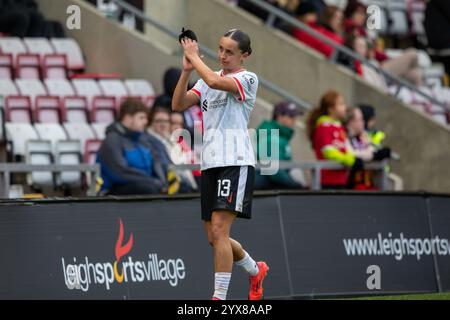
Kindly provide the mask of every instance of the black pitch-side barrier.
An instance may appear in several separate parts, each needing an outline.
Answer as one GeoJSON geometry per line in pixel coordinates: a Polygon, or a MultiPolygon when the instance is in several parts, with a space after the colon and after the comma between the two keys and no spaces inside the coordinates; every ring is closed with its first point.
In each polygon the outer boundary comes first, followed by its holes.
{"type": "MultiPolygon", "coordinates": [[[[213,291],[213,266],[212,249],[207,242],[200,214],[200,203],[198,194],[172,197],[117,197],[82,199],[62,199],[1,201],[0,206],[0,275],[0,299],[209,299],[213,291]]],[[[260,192],[255,194],[252,220],[237,220],[232,229],[232,237],[237,239],[255,259],[264,259],[271,268],[265,282],[265,299],[286,299],[306,297],[362,295],[450,291],[450,195],[425,193],[287,192],[260,192]]],[[[248,278],[239,267],[234,267],[229,293],[229,299],[247,299],[248,278]]]]}

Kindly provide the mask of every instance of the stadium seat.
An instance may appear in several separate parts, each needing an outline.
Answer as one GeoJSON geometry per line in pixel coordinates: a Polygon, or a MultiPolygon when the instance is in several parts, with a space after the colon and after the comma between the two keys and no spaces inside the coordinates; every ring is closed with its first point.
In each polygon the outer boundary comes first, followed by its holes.
{"type": "Polygon", "coordinates": [[[89,124],[85,123],[64,123],[63,126],[70,140],[80,140],[82,150],[84,150],[86,141],[91,139],[95,139],[95,134],[89,124]]]}
{"type": "Polygon", "coordinates": [[[442,80],[445,74],[445,69],[443,65],[438,63],[436,63],[431,65],[431,66],[427,68],[422,70],[422,76],[424,80],[426,86],[435,88],[440,87],[442,87],[442,80]]]}
{"type": "Polygon", "coordinates": [[[124,83],[128,91],[131,96],[141,97],[142,101],[148,106],[152,106],[155,99],[155,92],[153,86],[147,80],[141,79],[128,79],[124,81],[124,83]]]}
{"type": "Polygon", "coordinates": [[[88,101],[88,106],[90,110],[92,109],[92,105],[93,99],[95,96],[102,96],[102,93],[100,88],[95,80],[89,79],[74,79],[73,81],[72,79],[72,84],[75,90],[77,96],[83,96],[87,97],[88,101]]]}
{"type": "Polygon", "coordinates": [[[38,54],[17,54],[16,71],[15,75],[17,79],[40,79],[40,58],[38,54]]]}
{"type": "Polygon", "coordinates": [[[66,79],[68,75],[67,64],[67,58],[65,54],[48,54],[43,57],[42,64],[42,71],[44,79],[66,79]]]}
{"type": "Polygon", "coordinates": [[[109,124],[115,121],[116,115],[116,99],[113,97],[94,97],[93,104],[91,112],[91,121],[94,123],[104,123],[109,124]]]}
{"type": "Polygon", "coordinates": [[[92,123],[91,126],[98,140],[104,140],[106,135],[106,130],[109,125],[108,123],[92,123]]]}
{"type": "Polygon", "coordinates": [[[0,54],[0,79],[13,79],[14,76],[13,71],[13,58],[12,54],[0,54]]]}
{"type": "MultiPolygon", "coordinates": [[[[81,146],[80,141],[76,140],[67,140],[65,141],[58,141],[56,145],[55,162],[56,164],[65,165],[78,165],[82,163],[81,146]]],[[[80,187],[82,184],[82,176],[81,172],[77,171],[65,171],[61,173],[56,175],[57,179],[57,186],[80,187]]]]}
{"type": "MultiPolygon", "coordinates": [[[[53,159],[52,152],[51,142],[46,140],[27,140],[26,143],[26,153],[25,158],[26,164],[39,165],[49,165],[53,163],[53,159]]],[[[35,188],[44,187],[54,186],[54,178],[52,172],[40,171],[36,171],[27,175],[28,184],[35,188]]]]}
{"type": "Polygon", "coordinates": [[[90,121],[87,99],[84,97],[72,96],[74,97],[63,97],[61,105],[61,110],[62,122],[77,123],[89,123],[90,121]]]}
{"type": "Polygon", "coordinates": [[[52,38],[50,41],[54,48],[56,53],[62,54],[66,54],[67,58],[67,65],[70,70],[81,70],[85,68],[85,64],[82,52],[78,44],[74,39],[68,38],[52,38]]]}
{"type": "Polygon", "coordinates": [[[86,141],[84,152],[84,163],[92,164],[96,164],[96,159],[97,153],[101,146],[102,142],[101,140],[97,139],[91,139],[86,141]]]}
{"type": "Polygon", "coordinates": [[[21,96],[7,96],[4,101],[5,115],[6,121],[14,123],[32,123],[32,119],[33,119],[32,115],[31,102],[29,97],[21,96]]]}
{"type": "Polygon", "coordinates": [[[19,95],[19,92],[13,80],[7,79],[0,79],[0,96],[3,96],[4,98],[10,95],[19,95]]]}
{"type": "Polygon", "coordinates": [[[71,84],[69,80],[63,79],[45,79],[44,82],[46,88],[49,95],[56,96],[58,96],[62,98],[66,96],[75,96],[75,91],[71,84]]]}
{"type": "Polygon", "coordinates": [[[60,124],[54,123],[37,123],[33,125],[38,135],[41,140],[47,140],[51,142],[52,144],[52,149],[55,155],[56,149],[56,145],[58,141],[63,140],[67,140],[67,135],[63,128],[60,124]]]}
{"type": "Polygon", "coordinates": [[[101,89],[104,96],[112,96],[116,98],[117,108],[118,109],[122,100],[126,97],[130,95],[127,90],[124,84],[121,80],[115,79],[106,79],[102,80],[99,80],[98,83],[101,89]]]}
{"type": "Polygon", "coordinates": [[[436,95],[439,96],[450,108],[450,88],[446,87],[442,87],[438,89],[436,95]]]}
{"type": "Polygon", "coordinates": [[[35,140],[39,138],[37,132],[31,124],[27,123],[13,123],[7,122],[5,125],[6,130],[6,134],[7,140],[12,142],[13,146],[13,155],[25,156],[25,142],[28,140],[35,140]]]}
{"type": "Polygon", "coordinates": [[[47,95],[47,92],[44,86],[40,80],[32,79],[17,79],[16,81],[16,85],[18,88],[21,95],[30,97],[32,106],[32,109],[34,109],[37,95],[38,96],[43,96],[47,95]]]}
{"type": "Polygon", "coordinates": [[[61,123],[60,105],[60,101],[59,97],[51,96],[38,96],[36,99],[36,104],[34,112],[35,116],[34,121],[40,123],[61,123]]]}
{"type": "Polygon", "coordinates": [[[2,37],[4,38],[0,38],[0,51],[4,54],[11,54],[13,57],[13,61],[15,64],[17,57],[18,54],[27,53],[27,50],[24,44],[20,38],[16,37],[2,37]]]}
{"type": "Polygon", "coordinates": [[[34,54],[38,54],[41,58],[41,59],[46,55],[55,53],[53,48],[47,38],[24,38],[23,41],[28,52],[34,54]]]}

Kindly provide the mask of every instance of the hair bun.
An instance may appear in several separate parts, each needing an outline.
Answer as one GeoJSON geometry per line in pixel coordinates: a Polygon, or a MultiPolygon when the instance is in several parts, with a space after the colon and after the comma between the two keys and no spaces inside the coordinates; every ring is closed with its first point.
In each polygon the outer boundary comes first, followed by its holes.
{"type": "Polygon", "coordinates": [[[191,30],[185,30],[185,29],[183,26],[181,33],[179,35],[179,41],[181,44],[181,40],[184,38],[189,38],[194,41],[197,41],[198,43],[198,39],[195,33],[191,30]]]}

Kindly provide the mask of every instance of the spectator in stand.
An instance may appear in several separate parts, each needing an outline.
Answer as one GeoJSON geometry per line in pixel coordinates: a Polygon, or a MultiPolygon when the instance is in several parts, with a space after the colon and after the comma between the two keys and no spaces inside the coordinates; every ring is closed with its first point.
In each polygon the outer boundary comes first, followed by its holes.
{"type": "MultiPolygon", "coordinates": [[[[278,130],[278,136],[276,141],[274,141],[278,148],[278,161],[292,161],[292,156],[291,147],[289,143],[293,136],[296,118],[300,114],[298,106],[293,103],[287,102],[281,102],[275,106],[272,120],[263,122],[257,129],[257,136],[258,160],[266,161],[275,155],[271,149],[272,141],[276,137],[272,137],[271,130],[278,130]],[[267,137],[267,142],[261,141],[261,131],[266,131],[267,137]],[[260,144],[265,144],[266,152],[261,152],[260,144]]],[[[304,189],[304,180],[302,171],[298,169],[280,169],[275,175],[262,175],[260,170],[257,170],[255,178],[255,189],[304,189]]]]}
{"type": "MultiPolygon", "coordinates": [[[[367,133],[371,143],[373,147],[377,150],[387,149],[389,148],[383,148],[383,142],[385,138],[385,134],[382,130],[377,130],[375,125],[376,123],[376,115],[375,110],[372,106],[368,105],[362,105],[358,105],[363,115],[364,123],[364,128],[367,133]]],[[[391,155],[389,150],[388,156],[391,155]]]]}
{"type": "MultiPolygon", "coordinates": [[[[253,14],[266,22],[269,16],[269,12],[248,0],[238,0],[238,6],[247,11],[253,14]]],[[[265,0],[266,2],[290,15],[294,15],[295,12],[301,0],[265,0]]],[[[288,33],[291,33],[291,26],[282,20],[283,19],[276,18],[273,25],[274,27],[282,30],[288,33]]],[[[314,0],[317,1],[323,1],[321,0],[314,0]]]]}
{"type": "MultiPolygon", "coordinates": [[[[342,44],[343,40],[339,34],[340,29],[339,25],[342,18],[342,13],[340,9],[336,7],[332,7],[325,9],[324,16],[325,20],[324,21],[325,25],[318,25],[318,13],[317,8],[311,1],[302,1],[299,6],[297,12],[297,16],[299,20],[314,30],[338,44],[342,44]]],[[[300,29],[296,28],[293,32],[293,36],[303,43],[325,55],[329,59],[334,51],[331,46],[318,39],[314,36],[300,29]]]]}
{"type": "Polygon", "coordinates": [[[45,37],[49,38],[54,37],[64,37],[64,31],[61,23],[52,21],[46,21],[43,16],[39,11],[37,2],[33,0],[0,0],[0,32],[15,37],[45,37]]]}
{"type": "Polygon", "coordinates": [[[19,8],[16,4],[16,0],[0,0],[0,32],[1,32],[10,36],[21,37],[25,37],[27,33],[29,25],[29,19],[28,15],[19,8]]]}
{"type": "MultiPolygon", "coordinates": [[[[196,150],[192,150],[192,146],[186,143],[181,135],[179,136],[178,144],[181,148],[180,150],[184,159],[189,163],[194,164],[198,164],[201,162],[200,155],[194,152],[196,150]]],[[[174,134],[176,130],[180,130],[185,129],[184,125],[184,121],[183,114],[179,112],[173,111],[170,116],[171,126],[171,134],[174,134]]],[[[201,170],[200,169],[196,170],[193,170],[192,173],[196,182],[197,186],[200,184],[201,176],[201,170]]]]}
{"type": "MultiPolygon", "coordinates": [[[[177,141],[172,140],[171,131],[171,111],[164,107],[156,107],[158,106],[152,108],[149,114],[149,125],[147,132],[153,137],[157,139],[165,146],[167,154],[170,156],[171,161],[175,164],[186,164],[191,163],[186,161],[180,146],[177,141]]],[[[182,193],[195,192],[198,188],[197,184],[190,170],[183,170],[178,172],[181,179],[180,188],[179,192],[182,193]]]]}
{"type": "Polygon", "coordinates": [[[344,21],[344,30],[346,34],[355,33],[362,36],[367,37],[366,25],[367,17],[367,10],[366,6],[357,0],[349,0],[349,1],[344,11],[345,20],[344,21]]]}
{"type": "MultiPolygon", "coordinates": [[[[412,48],[406,50],[398,57],[390,59],[382,50],[375,49],[375,58],[380,64],[382,69],[412,83],[417,86],[422,86],[422,73],[418,64],[418,55],[416,50],[412,48]]],[[[345,32],[348,36],[352,35],[365,37],[368,41],[372,42],[376,39],[369,39],[366,27],[366,23],[367,19],[366,6],[357,0],[350,0],[344,12],[345,16],[344,26],[345,32]]]]}
{"type": "Polygon", "coordinates": [[[342,37],[343,33],[343,19],[344,17],[343,10],[336,6],[327,6],[322,12],[320,21],[320,25],[322,26],[333,35],[338,43],[342,43],[343,41],[342,37]]]}
{"type": "MultiPolygon", "coordinates": [[[[383,75],[379,73],[374,69],[369,66],[362,64],[360,60],[354,58],[344,53],[340,52],[337,58],[337,62],[343,65],[352,70],[363,78],[370,83],[376,86],[380,89],[386,93],[388,92],[388,87],[383,75]]],[[[360,55],[360,56],[369,60],[376,65],[380,65],[374,58],[374,53],[373,46],[369,47],[368,41],[365,37],[355,34],[350,34],[346,36],[345,45],[356,53],[360,55]]]]}
{"type": "MultiPolygon", "coordinates": [[[[166,70],[163,80],[164,93],[158,96],[155,100],[153,106],[164,107],[171,111],[172,97],[177,83],[181,74],[181,69],[177,68],[170,68],[166,70]]],[[[199,106],[194,106],[183,112],[183,120],[186,128],[190,133],[192,138],[194,136],[194,132],[197,130],[198,133],[201,134],[203,130],[202,125],[202,114],[201,110],[199,106]]],[[[192,87],[191,83],[188,88],[192,87]]]]}
{"type": "MultiPolygon", "coordinates": [[[[370,143],[370,139],[364,129],[364,121],[361,109],[352,107],[348,109],[347,116],[345,124],[346,130],[350,144],[356,157],[360,158],[365,162],[373,161],[375,149],[370,143]]],[[[374,184],[373,173],[369,170],[353,171],[353,175],[349,175],[347,187],[350,189],[363,190],[375,190],[374,184]]]]}
{"type": "Polygon", "coordinates": [[[322,189],[346,189],[352,172],[356,172],[363,169],[363,161],[355,156],[349,142],[344,128],[341,122],[345,120],[347,107],[341,94],[335,91],[328,91],[321,99],[318,107],[313,110],[310,114],[307,121],[307,132],[318,160],[334,160],[350,169],[326,170],[322,170],[321,179],[322,189]]]}
{"type": "Polygon", "coordinates": [[[97,157],[97,161],[100,165],[101,169],[101,175],[104,182],[102,186],[102,193],[116,195],[149,194],[167,193],[167,184],[165,172],[157,154],[154,151],[153,146],[145,136],[145,130],[147,123],[147,107],[141,102],[135,99],[127,99],[122,103],[119,114],[119,120],[110,125],[106,131],[106,137],[99,150],[97,157]]]}
{"type": "MultiPolygon", "coordinates": [[[[363,113],[360,108],[350,108],[348,112],[347,118],[345,123],[349,141],[353,149],[355,156],[366,162],[373,161],[381,161],[387,158],[390,158],[391,152],[389,148],[378,148],[372,143],[370,135],[365,129],[365,125],[363,113]]],[[[374,173],[369,170],[361,170],[354,173],[353,177],[349,177],[349,183],[347,187],[362,190],[376,189],[374,183],[374,173]]]]}

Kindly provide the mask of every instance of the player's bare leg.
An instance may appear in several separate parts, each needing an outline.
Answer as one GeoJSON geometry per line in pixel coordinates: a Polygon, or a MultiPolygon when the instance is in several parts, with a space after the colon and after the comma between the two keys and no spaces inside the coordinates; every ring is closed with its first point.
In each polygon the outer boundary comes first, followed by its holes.
{"type": "MultiPolygon", "coordinates": [[[[245,252],[241,244],[237,241],[230,237],[230,241],[232,249],[233,255],[233,260],[234,262],[242,260],[245,256],[245,252]]],[[[209,245],[213,246],[211,230],[211,222],[209,221],[205,221],[204,224],[208,239],[209,245]]]]}
{"type": "Polygon", "coordinates": [[[262,299],[263,292],[262,283],[266,275],[268,268],[264,261],[256,263],[244,249],[239,242],[229,237],[232,222],[234,222],[235,214],[226,210],[221,210],[213,213],[211,222],[205,222],[205,229],[208,237],[208,241],[214,249],[215,267],[215,290],[214,299],[225,299],[231,275],[232,266],[232,262],[241,267],[250,275],[250,285],[249,300],[258,300],[262,299]],[[231,259],[229,257],[231,247],[231,259]]]}
{"type": "Polygon", "coordinates": [[[214,253],[215,282],[213,300],[225,300],[231,276],[233,261],[233,252],[229,236],[231,227],[236,215],[226,210],[221,210],[212,212],[211,222],[205,222],[205,227],[210,245],[212,245],[214,253]]]}

